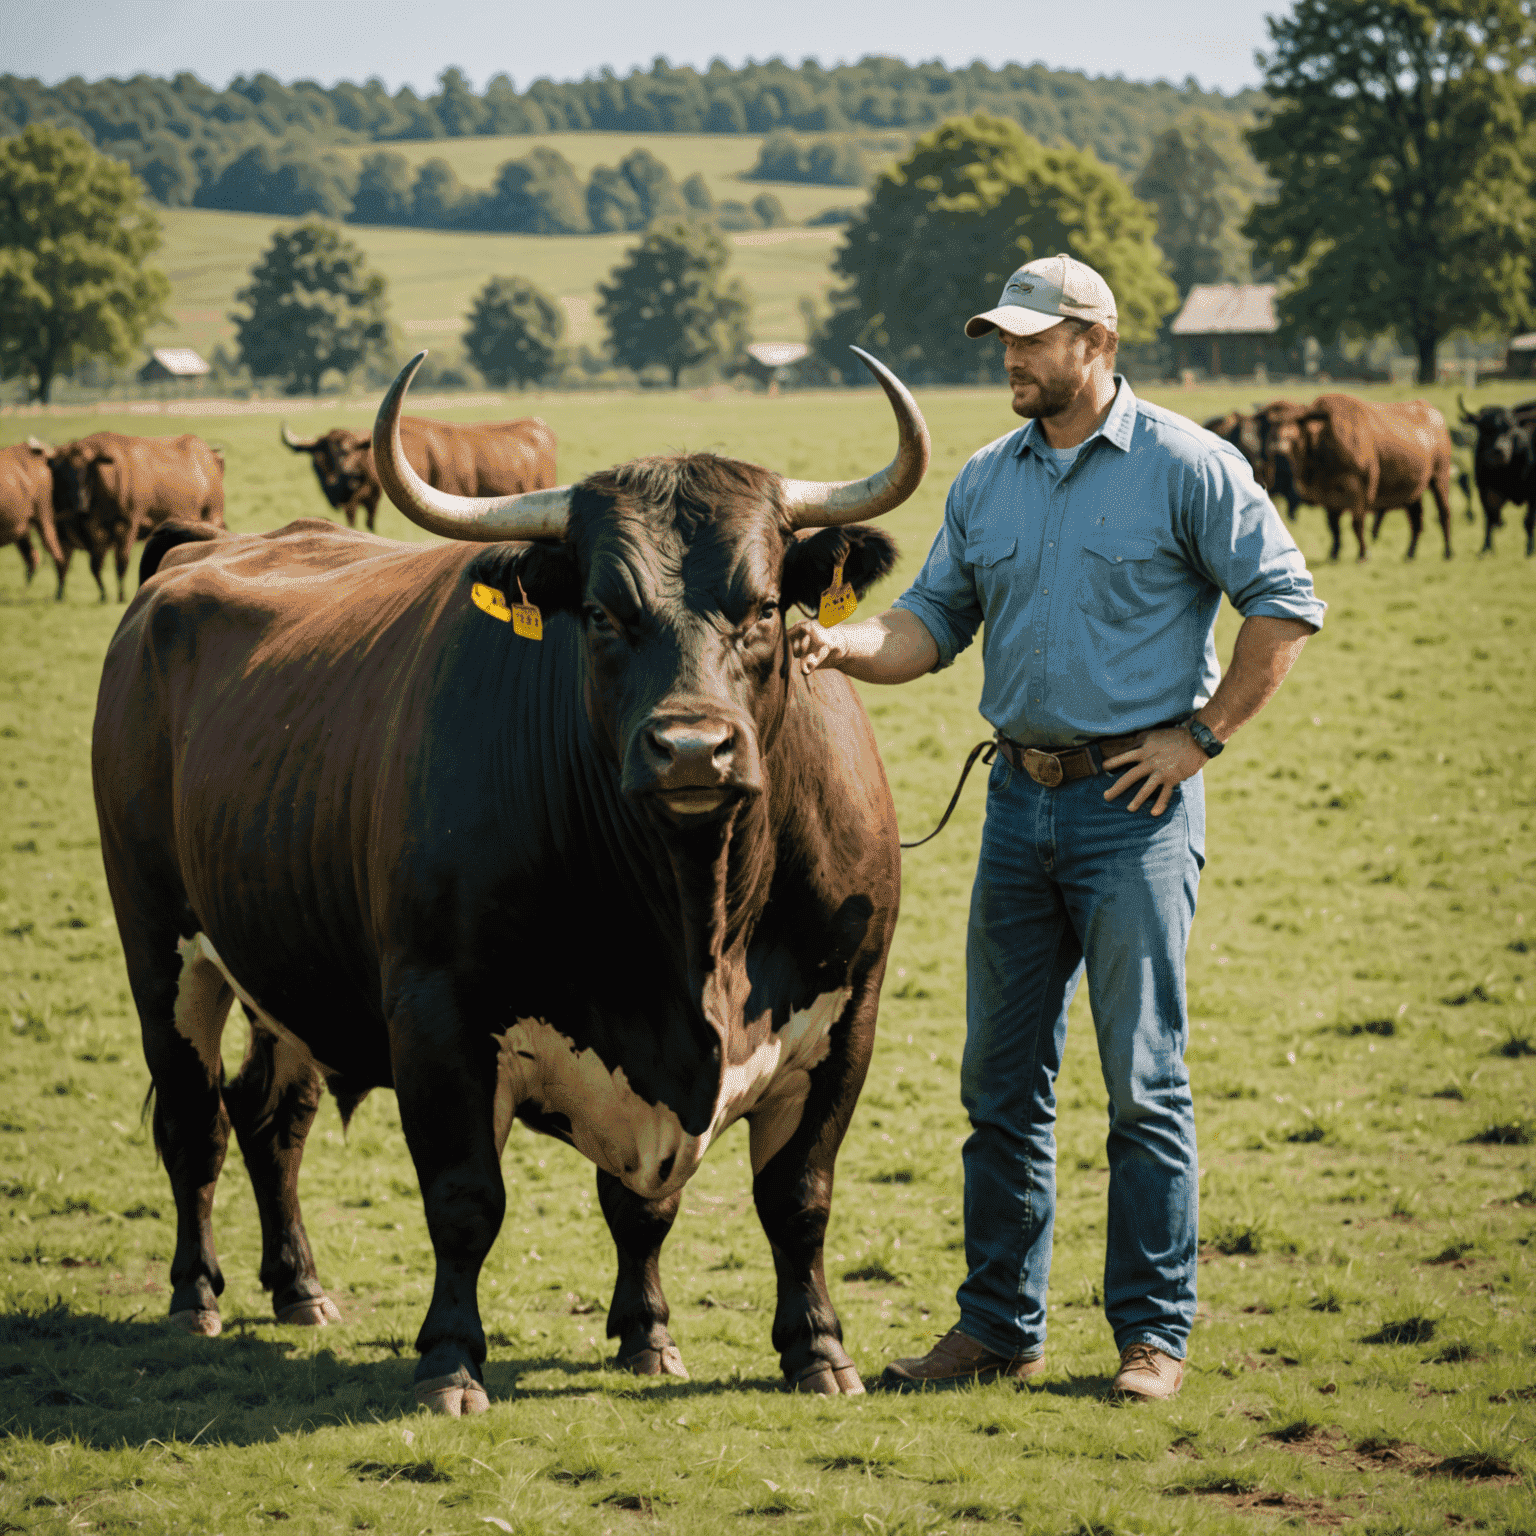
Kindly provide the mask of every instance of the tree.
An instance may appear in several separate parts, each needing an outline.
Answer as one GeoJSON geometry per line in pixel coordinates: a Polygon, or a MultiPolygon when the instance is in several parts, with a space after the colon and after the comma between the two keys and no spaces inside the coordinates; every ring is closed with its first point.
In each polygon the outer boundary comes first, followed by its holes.
{"type": "Polygon", "coordinates": [[[1047,149],[1011,121],[981,114],[949,120],[918,140],[907,158],[877,178],[870,201],[850,225],[833,267],[847,281],[817,346],[831,367],[845,367],[849,341],[870,346],[894,366],[921,379],[993,378],[1001,367],[1000,352],[965,338],[962,327],[967,316],[993,306],[1010,272],[1031,259],[1067,251],[1100,271],[1116,296],[1121,338],[1132,343],[1149,340],[1177,299],[1157,248],[1153,215],[1117,175],[1084,150],[1047,149]]]}
{"type": "Polygon", "coordinates": [[[0,378],[28,377],[30,396],[47,403],[54,379],[92,356],[126,364],[141,343],[147,326],[161,318],[170,286],[163,273],[143,263],[161,244],[161,224],[142,205],[143,184],[122,163],[98,153],[76,131],[35,123],[0,144],[0,378]]]}
{"type": "Polygon", "coordinates": [[[236,294],[236,301],[248,306],[249,313],[232,313],[241,360],[255,377],[281,377],[289,394],[315,393],[328,369],[349,373],[382,347],[387,338],[385,277],[369,270],[361,248],[334,229],[317,221],[274,233],[271,245],[253,268],[250,283],[236,294]]]}
{"type": "Polygon", "coordinates": [[[409,163],[403,155],[391,152],[382,152],[366,156],[362,162],[349,221],[358,224],[379,225],[402,224],[409,220],[411,209],[412,176],[409,163]]]}
{"type": "Polygon", "coordinates": [[[751,300],[739,280],[724,277],[730,251],[718,230],[710,225],[676,221],[659,222],[611,273],[608,282],[599,284],[598,312],[609,326],[615,355],[621,364],[638,372],[652,365],[667,368],[674,389],[684,368],[738,355],[745,348],[751,300]]]}
{"type": "Polygon", "coordinates": [[[1376,334],[1394,328],[1417,354],[1421,384],[1434,381],[1437,344],[1451,328],[1520,324],[1530,315],[1531,245],[1536,238],[1536,207],[1529,168],[1531,89],[1526,80],[1536,42],[1536,20],[1524,0],[1299,0],[1290,16],[1269,18],[1273,51],[1262,58],[1266,89],[1277,103],[1268,121],[1249,135],[1255,154],[1280,185],[1275,201],[1255,207],[1244,226],[1260,253],[1291,273],[1295,284],[1279,301],[1286,329],[1330,340],[1348,328],[1376,334]]]}
{"type": "Polygon", "coordinates": [[[565,328],[565,313],[557,301],[530,281],[520,277],[491,277],[473,301],[463,340],[467,354],[484,377],[497,388],[516,382],[521,389],[544,380],[558,367],[565,328]]]}

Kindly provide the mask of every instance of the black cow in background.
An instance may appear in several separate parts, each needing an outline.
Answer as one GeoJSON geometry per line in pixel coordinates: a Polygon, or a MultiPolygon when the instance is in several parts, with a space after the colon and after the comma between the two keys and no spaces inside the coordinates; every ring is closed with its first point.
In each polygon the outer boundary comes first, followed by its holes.
{"type": "Polygon", "coordinates": [[[1506,504],[1525,505],[1526,557],[1536,554],[1536,400],[1524,402],[1511,408],[1494,405],[1483,406],[1474,416],[1457,397],[1463,422],[1477,431],[1474,453],[1474,475],[1485,518],[1485,539],[1481,553],[1493,553],[1493,530],[1503,525],[1502,510],[1506,504]]]}

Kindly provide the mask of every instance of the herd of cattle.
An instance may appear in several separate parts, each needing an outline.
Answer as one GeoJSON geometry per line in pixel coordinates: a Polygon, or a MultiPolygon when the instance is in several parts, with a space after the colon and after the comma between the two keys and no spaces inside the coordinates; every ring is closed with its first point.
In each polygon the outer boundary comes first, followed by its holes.
{"type": "MultiPolygon", "coordinates": [[[[1414,556],[1423,525],[1423,498],[1427,491],[1435,500],[1447,559],[1451,556],[1449,493],[1453,439],[1440,412],[1421,399],[1380,405],[1338,393],[1319,396],[1309,407],[1285,400],[1255,407],[1252,415],[1234,411],[1211,419],[1204,425],[1239,448],[1277,505],[1283,500],[1292,521],[1302,503],[1324,507],[1333,539],[1329,558],[1338,559],[1343,515],[1350,514],[1361,560],[1366,559],[1365,521],[1373,516],[1373,539],[1388,511],[1404,509],[1410,521],[1409,559],[1414,556]]],[[[1484,553],[1493,552],[1493,535],[1506,505],[1525,506],[1526,555],[1536,554],[1536,399],[1511,407],[1485,406],[1474,416],[1460,401],[1460,438],[1474,449],[1472,475],[1485,516],[1484,553]]],[[[1459,476],[1469,519],[1473,516],[1469,476],[1459,476]]]]}
{"type": "MultiPolygon", "coordinates": [[[[101,431],[55,449],[35,438],[0,451],[0,544],[16,543],[30,580],[40,566],[34,536],[56,565],[60,599],[74,550],[86,552],[103,602],[108,596],[101,576],[108,554],[114,555],[120,602],[133,544],[166,519],[223,525],[223,454],[193,435],[154,440],[101,431]]],[[[1302,503],[1324,507],[1332,535],[1330,558],[1338,559],[1343,516],[1351,518],[1361,560],[1366,557],[1365,524],[1370,517],[1374,539],[1387,512],[1403,508],[1410,522],[1409,558],[1414,555],[1423,526],[1423,496],[1433,496],[1448,558],[1451,553],[1449,495],[1453,438],[1439,412],[1422,400],[1376,405],[1345,394],[1325,394],[1307,406],[1284,400],[1212,418],[1205,426],[1239,447],[1274,500],[1294,520],[1302,503]]],[[[464,426],[404,417],[400,426],[406,455],[432,485],[453,495],[504,495],[554,485],[556,442],[538,418],[464,426]]],[[[1536,554],[1536,399],[1512,407],[1484,406],[1474,415],[1462,406],[1457,438],[1473,448],[1472,472],[1458,477],[1471,519],[1473,480],[1486,518],[1483,552],[1491,553],[1505,506],[1525,507],[1526,555],[1536,554]]],[[[369,434],[338,428],[314,438],[297,437],[284,426],[281,439],[292,451],[308,454],[327,502],[354,526],[361,509],[372,532],[381,492],[369,434]]]]}
{"type": "MultiPolygon", "coordinates": [[[[224,527],[224,456],[192,433],[173,438],[142,438],[104,430],[55,448],[34,437],[0,451],[0,544],[16,543],[30,581],[41,564],[34,537],[56,564],[60,600],[74,551],[86,552],[102,601],[108,600],[102,573],[108,554],[115,557],[118,600],[125,599],[125,580],[133,545],[167,520],[224,527]]],[[[437,489],[468,496],[513,494],[554,485],[556,440],[539,418],[461,426],[408,417],[400,423],[407,456],[437,489]]],[[[381,492],[369,434],[338,428],[314,439],[298,439],[283,426],[281,439],[291,450],[309,454],[325,498],[354,525],[360,508],[371,532],[381,492]]]]}

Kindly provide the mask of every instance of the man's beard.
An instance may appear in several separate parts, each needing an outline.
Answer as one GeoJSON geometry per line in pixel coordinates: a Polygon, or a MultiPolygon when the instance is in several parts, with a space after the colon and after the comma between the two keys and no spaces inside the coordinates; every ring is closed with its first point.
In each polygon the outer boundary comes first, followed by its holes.
{"type": "MultiPolygon", "coordinates": [[[[1013,406],[1015,413],[1025,418],[1047,418],[1056,416],[1070,407],[1077,396],[1080,385],[1070,381],[1060,379],[1049,382],[1031,378],[1027,381],[1036,386],[1036,396],[1030,404],[1022,405],[1015,399],[1013,406]]],[[[1010,374],[1010,386],[1014,377],[1010,374]]]]}

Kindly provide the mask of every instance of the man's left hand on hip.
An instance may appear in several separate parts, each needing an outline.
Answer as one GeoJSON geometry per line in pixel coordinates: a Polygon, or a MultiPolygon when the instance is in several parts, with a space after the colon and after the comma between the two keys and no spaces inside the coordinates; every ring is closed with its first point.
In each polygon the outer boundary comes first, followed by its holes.
{"type": "Polygon", "coordinates": [[[1141,746],[1104,760],[1104,769],[1111,770],[1124,766],[1128,768],[1104,794],[1105,801],[1112,801],[1139,782],[1140,787],[1125,808],[1135,813],[1156,790],[1157,798],[1150,812],[1156,818],[1166,809],[1176,785],[1200,772],[1209,759],[1188,731],[1180,727],[1151,731],[1141,746]]]}

